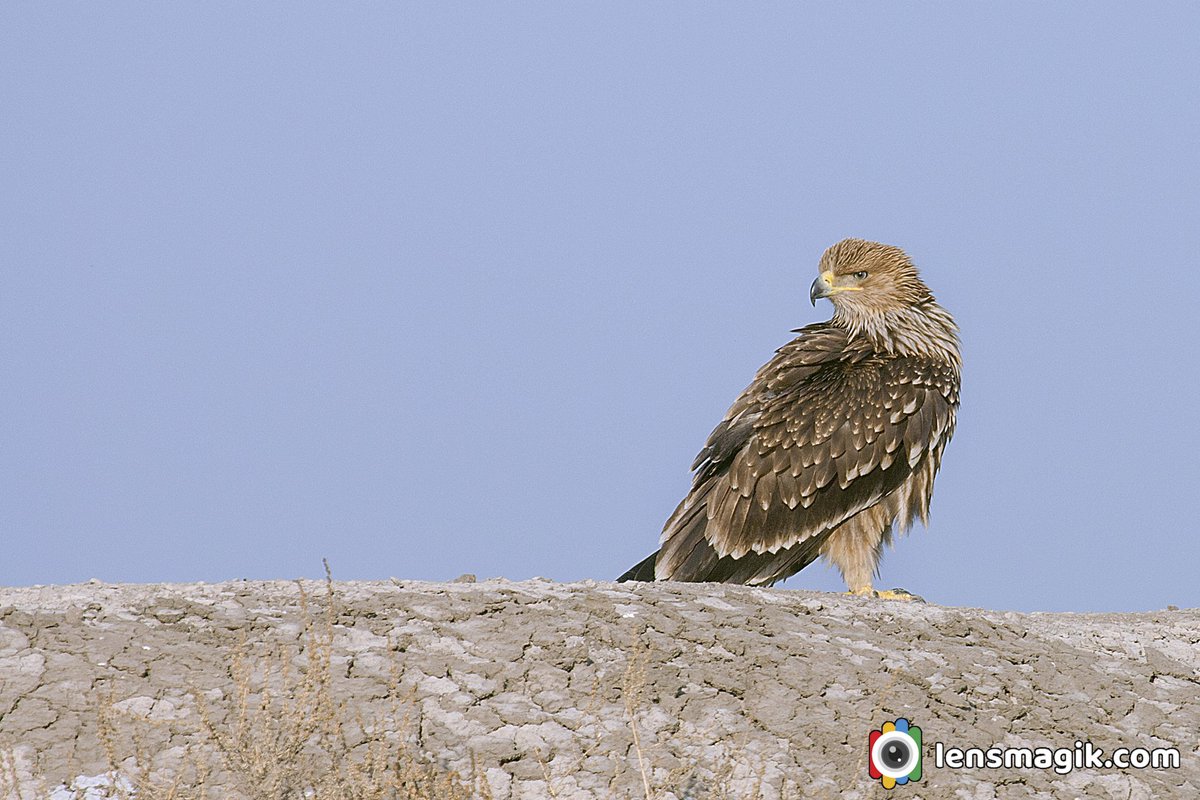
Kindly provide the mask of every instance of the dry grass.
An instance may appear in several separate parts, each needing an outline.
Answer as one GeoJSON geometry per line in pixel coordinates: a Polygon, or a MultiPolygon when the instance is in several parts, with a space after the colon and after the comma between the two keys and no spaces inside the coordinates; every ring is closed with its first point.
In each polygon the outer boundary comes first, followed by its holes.
{"type": "Polygon", "coordinates": [[[232,696],[220,709],[202,701],[196,706],[210,750],[209,760],[194,760],[186,783],[177,774],[168,782],[139,772],[133,793],[140,800],[197,800],[217,796],[205,789],[214,760],[243,795],[260,800],[469,800],[490,798],[489,786],[476,775],[473,780],[436,766],[431,759],[408,744],[404,735],[411,713],[404,711],[394,680],[390,715],[366,721],[336,698],[332,678],[337,601],[327,563],[324,610],[313,611],[307,591],[300,585],[304,669],[295,670],[287,653],[275,653],[262,663],[251,657],[245,644],[236,648],[231,662],[232,696]],[[346,732],[351,724],[360,733],[353,742],[346,732]]]}
{"type": "Polygon", "coordinates": [[[649,690],[649,665],[652,659],[651,649],[646,643],[635,638],[627,646],[628,659],[622,682],[622,695],[626,719],[631,731],[636,768],[639,774],[644,800],[661,800],[667,796],[685,800],[764,800],[768,795],[783,800],[795,800],[803,796],[797,783],[785,780],[777,795],[768,790],[765,762],[751,754],[744,741],[732,740],[726,742],[727,756],[708,770],[700,771],[693,765],[679,766],[666,771],[665,777],[655,780],[653,766],[657,756],[656,747],[643,741],[638,716],[650,705],[649,690]]]}
{"type": "MultiPolygon", "coordinates": [[[[299,670],[293,666],[292,652],[280,651],[256,658],[244,642],[233,651],[231,662],[232,691],[218,702],[193,692],[199,724],[199,743],[190,747],[183,766],[166,774],[149,770],[156,753],[145,741],[155,722],[115,711],[112,696],[98,699],[98,736],[108,755],[110,784],[103,795],[121,800],[223,800],[238,796],[260,800],[492,800],[490,788],[477,769],[470,777],[442,768],[407,741],[413,715],[398,691],[399,676],[394,680],[391,713],[368,721],[336,698],[332,677],[337,599],[327,567],[324,609],[316,609],[301,584],[302,631],[299,670]]],[[[51,795],[43,780],[23,780],[12,753],[0,754],[0,798],[43,800],[51,795]]]]}
{"type": "MultiPolygon", "coordinates": [[[[108,754],[110,786],[103,795],[120,800],[228,800],[239,797],[255,800],[493,800],[491,786],[475,763],[466,775],[444,768],[416,745],[421,719],[413,696],[401,693],[399,671],[393,678],[389,712],[366,720],[356,708],[336,699],[334,641],[338,601],[327,567],[324,597],[312,598],[301,584],[301,633],[298,648],[257,655],[244,640],[231,654],[232,690],[216,698],[194,691],[196,729],[192,747],[168,769],[151,770],[158,754],[150,743],[157,723],[146,717],[115,711],[113,696],[97,698],[98,735],[108,754]]],[[[762,768],[754,769],[737,742],[731,742],[730,757],[712,769],[698,770],[695,765],[655,768],[669,758],[639,721],[649,707],[649,647],[635,639],[628,647],[625,673],[619,687],[632,740],[632,753],[600,752],[600,756],[634,771],[639,795],[647,800],[762,800],[766,783],[762,768]]],[[[0,752],[0,800],[44,800],[50,796],[44,781],[23,781],[13,755],[0,752]]],[[[549,754],[536,752],[549,797],[571,796],[574,780],[570,753],[551,764],[549,754]]],[[[603,746],[597,741],[580,749],[579,765],[603,746]]],[[[587,706],[600,705],[597,682],[587,706]]],[[[783,797],[798,796],[794,786],[784,788],[783,797]]]]}

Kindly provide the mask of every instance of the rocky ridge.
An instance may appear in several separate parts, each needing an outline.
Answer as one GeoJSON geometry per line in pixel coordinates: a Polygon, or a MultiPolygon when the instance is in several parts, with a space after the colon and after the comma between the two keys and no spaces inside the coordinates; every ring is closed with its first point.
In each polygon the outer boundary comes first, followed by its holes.
{"type": "MultiPolygon", "coordinates": [[[[1134,798],[1200,797],[1200,610],[1123,614],[1020,614],[792,591],[719,585],[508,582],[475,583],[351,582],[333,584],[333,611],[325,618],[324,584],[290,582],[147,585],[89,584],[0,589],[0,750],[9,750],[23,779],[39,771],[49,785],[109,768],[99,721],[110,715],[142,726],[143,748],[157,771],[175,770],[199,741],[199,704],[218,714],[234,693],[231,653],[240,649],[257,659],[278,651],[304,670],[303,646],[313,618],[331,623],[331,686],[346,709],[412,744],[443,767],[481,776],[496,799],[654,797],[663,800],[788,796],[866,798],[880,790],[867,771],[867,733],[889,719],[907,717],[925,731],[925,765],[921,782],[896,789],[896,796],[977,798],[1064,797],[1134,798]],[[1072,747],[1078,739],[1102,748],[1178,748],[1181,764],[1171,769],[975,770],[936,767],[933,747],[1072,747]]],[[[133,769],[130,753],[116,753],[123,766],[133,769]]]]}

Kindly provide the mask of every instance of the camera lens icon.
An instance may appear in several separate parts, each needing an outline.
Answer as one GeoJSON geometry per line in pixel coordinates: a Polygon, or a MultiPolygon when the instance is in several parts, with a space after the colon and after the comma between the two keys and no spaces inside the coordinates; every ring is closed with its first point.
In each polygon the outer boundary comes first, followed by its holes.
{"type": "Polygon", "coordinates": [[[894,779],[907,776],[916,764],[918,754],[915,743],[909,734],[898,731],[892,731],[879,736],[872,748],[872,758],[881,774],[894,779]]]}
{"type": "Polygon", "coordinates": [[[871,731],[869,737],[869,773],[871,778],[880,780],[885,788],[890,789],[898,785],[920,780],[922,771],[921,728],[911,725],[904,717],[884,725],[878,730],[871,731]]]}

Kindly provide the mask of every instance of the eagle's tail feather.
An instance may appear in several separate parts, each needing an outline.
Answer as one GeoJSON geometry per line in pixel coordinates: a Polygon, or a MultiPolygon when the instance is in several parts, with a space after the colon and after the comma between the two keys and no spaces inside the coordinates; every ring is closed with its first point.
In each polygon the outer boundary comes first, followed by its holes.
{"type": "Polygon", "coordinates": [[[656,551],[620,576],[617,580],[618,582],[635,581],[655,581],[655,567],[658,551],[656,551]]]}

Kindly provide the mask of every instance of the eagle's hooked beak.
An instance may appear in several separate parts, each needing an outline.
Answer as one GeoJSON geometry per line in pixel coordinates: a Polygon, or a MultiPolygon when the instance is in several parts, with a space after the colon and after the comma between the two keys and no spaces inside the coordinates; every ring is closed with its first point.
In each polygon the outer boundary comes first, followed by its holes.
{"type": "Polygon", "coordinates": [[[834,288],[832,284],[832,273],[826,272],[818,276],[811,285],[810,292],[810,302],[814,307],[817,300],[831,296],[834,292],[834,288]]]}

